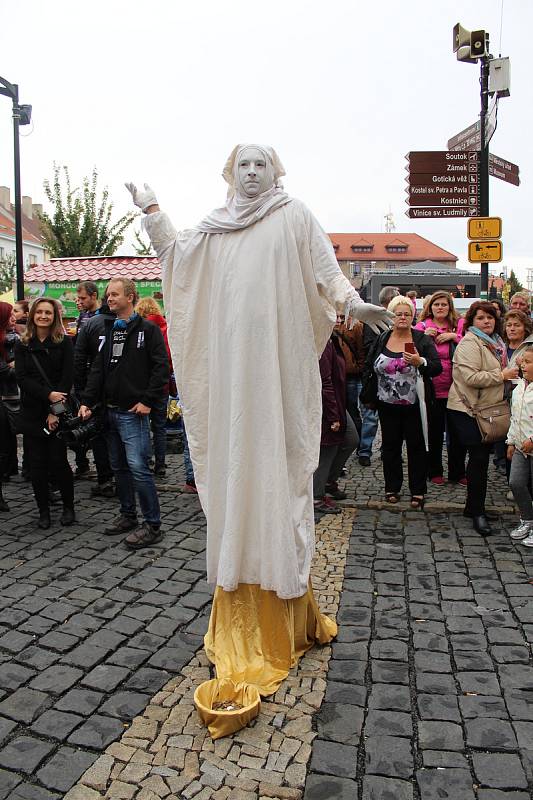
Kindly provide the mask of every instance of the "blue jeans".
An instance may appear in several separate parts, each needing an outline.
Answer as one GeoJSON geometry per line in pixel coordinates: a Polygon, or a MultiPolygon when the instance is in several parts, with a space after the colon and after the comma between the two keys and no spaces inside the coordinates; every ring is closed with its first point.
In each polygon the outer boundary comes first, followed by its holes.
{"type": "Polygon", "coordinates": [[[183,423],[183,439],[184,449],[183,451],[186,480],[187,483],[192,483],[195,481],[194,472],[190,455],[187,436],[186,433],[185,426],[183,423]]]}
{"type": "Polygon", "coordinates": [[[164,398],[162,401],[152,407],[150,414],[150,418],[153,440],[153,452],[155,459],[155,468],[165,466],[166,450],[166,431],[167,409],[167,402],[164,398]]]}
{"type": "Polygon", "coordinates": [[[160,525],[160,507],[154,478],[149,468],[149,462],[151,450],[149,417],[107,408],[107,421],[110,462],[114,473],[120,504],[121,513],[130,516],[136,516],[136,506],[135,493],[137,493],[144,520],[153,525],[160,525]]]}
{"type": "MultiPolygon", "coordinates": [[[[362,389],[362,381],[347,379],[347,409],[352,416],[351,409],[358,408],[361,420],[360,439],[359,446],[357,451],[359,456],[366,456],[370,458],[372,454],[372,448],[379,424],[378,414],[376,410],[369,409],[361,403],[359,403],[359,396],[362,389]]],[[[355,418],[353,423],[358,424],[355,418]]]]}

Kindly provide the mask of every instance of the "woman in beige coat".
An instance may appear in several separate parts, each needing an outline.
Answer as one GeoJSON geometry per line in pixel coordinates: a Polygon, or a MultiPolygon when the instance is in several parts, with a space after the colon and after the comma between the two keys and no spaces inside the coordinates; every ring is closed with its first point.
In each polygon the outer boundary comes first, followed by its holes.
{"type": "Polygon", "coordinates": [[[477,301],[470,306],[465,318],[464,329],[466,333],[456,349],[453,361],[453,382],[449,392],[448,409],[451,438],[456,437],[468,449],[467,484],[467,495],[463,515],[472,518],[474,530],[485,536],[492,532],[485,513],[485,504],[487,485],[487,477],[491,445],[482,443],[480,433],[472,409],[499,402],[503,399],[504,381],[518,377],[518,367],[507,367],[507,357],[505,345],[499,336],[494,333],[497,317],[496,309],[489,302],[477,301]]]}

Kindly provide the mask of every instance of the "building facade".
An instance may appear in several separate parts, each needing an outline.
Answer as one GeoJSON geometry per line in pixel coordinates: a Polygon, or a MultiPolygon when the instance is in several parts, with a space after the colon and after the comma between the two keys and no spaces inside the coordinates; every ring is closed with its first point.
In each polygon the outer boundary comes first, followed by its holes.
{"type": "MultiPolygon", "coordinates": [[[[42,205],[33,204],[31,197],[23,196],[22,201],[23,254],[24,269],[27,269],[34,265],[42,263],[46,260],[46,250],[39,223],[37,212],[42,212],[42,205]]],[[[10,191],[8,187],[0,186],[0,262],[15,257],[15,212],[14,207],[11,203],[10,191]]]]}
{"type": "Polygon", "coordinates": [[[367,283],[372,273],[393,270],[413,264],[429,261],[451,268],[456,268],[458,257],[417,234],[407,233],[330,233],[330,237],[340,266],[344,274],[352,281],[355,288],[360,288],[367,283]]]}

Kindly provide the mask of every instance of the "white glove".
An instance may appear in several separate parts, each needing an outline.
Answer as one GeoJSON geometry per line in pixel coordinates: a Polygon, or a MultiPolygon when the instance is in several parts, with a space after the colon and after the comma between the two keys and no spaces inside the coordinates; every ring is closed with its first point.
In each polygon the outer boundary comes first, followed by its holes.
{"type": "Polygon", "coordinates": [[[148,184],[144,183],[144,191],[139,191],[134,183],[125,183],[125,186],[132,195],[133,203],[143,211],[151,205],[157,205],[157,200],[154,192],[148,184]]]}
{"type": "Polygon", "coordinates": [[[358,320],[366,324],[372,329],[374,333],[378,334],[382,331],[386,331],[390,330],[391,324],[394,318],[393,314],[380,306],[368,303],[350,303],[346,319],[350,318],[358,320]]]}

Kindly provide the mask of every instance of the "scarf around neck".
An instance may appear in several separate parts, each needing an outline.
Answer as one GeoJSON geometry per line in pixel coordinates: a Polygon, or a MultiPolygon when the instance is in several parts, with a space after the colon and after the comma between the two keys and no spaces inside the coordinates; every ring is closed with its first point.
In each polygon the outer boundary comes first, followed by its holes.
{"type": "Polygon", "coordinates": [[[501,366],[505,366],[507,362],[507,358],[506,347],[501,337],[496,334],[488,335],[475,326],[472,326],[468,329],[475,335],[487,344],[500,363],[501,366]]]}

